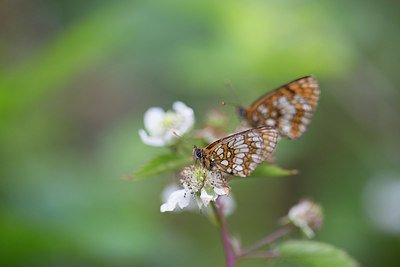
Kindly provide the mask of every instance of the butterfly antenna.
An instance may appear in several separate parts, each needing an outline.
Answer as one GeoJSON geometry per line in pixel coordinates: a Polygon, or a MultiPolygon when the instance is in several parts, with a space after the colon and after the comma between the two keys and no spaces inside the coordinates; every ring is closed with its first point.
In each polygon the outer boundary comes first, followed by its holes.
{"type": "Polygon", "coordinates": [[[193,145],[194,145],[195,149],[196,148],[198,147],[192,142],[186,138],[182,136],[181,136],[174,131],[172,131],[173,134],[178,137],[183,139],[189,143],[193,145]]]}
{"type": "MultiPolygon", "coordinates": [[[[235,90],[234,90],[230,81],[226,81],[225,84],[225,85],[231,92],[238,101],[239,102],[240,102],[239,98],[235,90]]],[[[241,105],[227,102],[223,101],[222,104],[222,105],[226,105],[233,106],[238,110],[242,108],[241,105]]]]}
{"type": "Polygon", "coordinates": [[[236,101],[240,102],[240,99],[237,93],[233,87],[231,82],[229,81],[225,81],[225,86],[228,90],[229,91],[230,91],[236,100],[236,101]]]}

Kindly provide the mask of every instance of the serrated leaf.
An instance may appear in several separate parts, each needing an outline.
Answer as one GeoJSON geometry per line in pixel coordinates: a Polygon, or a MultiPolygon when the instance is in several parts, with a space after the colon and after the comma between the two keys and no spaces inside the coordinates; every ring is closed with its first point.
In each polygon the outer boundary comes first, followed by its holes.
{"type": "Polygon", "coordinates": [[[264,163],[259,165],[252,174],[251,176],[256,176],[260,177],[261,176],[280,176],[293,175],[298,174],[298,171],[294,169],[290,169],[288,170],[277,166],[270,163],[265,163],[267,162],[264,163]]]}
{"type": "Polygon", "coordinates": [[[359,264],[343,250],[326,243],[306,240],[294,240],[281,243],[278,247],[278,250],[281,256],[275,262],[274,266],[281,266],[312,267],[352,267],[359,266],[359,264]]]}
{"type": "Polygon", "coordinates": [[[189,164],[188,157],[180,155],[166,154],[157,156],[146,163],[136,171],[133,175],[127,178],[134,180],[145,178],[155,175],[163,173],[169,171],[175,170],[185,166],[189,164]]]}

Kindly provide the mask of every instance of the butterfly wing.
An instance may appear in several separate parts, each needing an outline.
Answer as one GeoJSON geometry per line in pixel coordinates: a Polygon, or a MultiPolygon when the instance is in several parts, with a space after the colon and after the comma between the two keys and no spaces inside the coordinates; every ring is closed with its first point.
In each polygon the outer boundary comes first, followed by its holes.
{"type": "Polygon", "coordinates": [[[312,76],[305,76],[289,83],[273,91],[268,93],[257,100],[247,109],[245,116],[250,125],[257,127],[265,125],[277,127],[281,135],[291,139],[300,137],[306,130],[311,121],[313,113],[317,106],[320,92],[317,80],[312,76]]]}
{"type": "Polygon", "coordinates": [[[217,141],[211,144],[204,149],[205,155],[209,161],[212,170],[219,170],[235,176],[246,177],[250,175],[252,171],[270,155],[275,149],[278,138],[278,131],[272,127],[264,126],[237,133],[217,141]]]}

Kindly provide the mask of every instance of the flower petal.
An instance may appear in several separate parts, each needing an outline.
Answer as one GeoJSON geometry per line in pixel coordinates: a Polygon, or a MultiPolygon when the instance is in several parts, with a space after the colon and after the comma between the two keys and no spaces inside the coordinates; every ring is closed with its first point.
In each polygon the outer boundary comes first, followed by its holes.
{"type": "Polygon", "coordinates": [[[144,129],[140,129],[139,132],[139,134],[141,138],[142,142],[148,145],[155,146],[164,146],[166,141],[161,138],[157,138],[152,136],[150,136],[146,133],[144,129]]]}
{"type": "Polygon", "coordinates": [[[178,113],[185,116],[186,117],[190,117],[194,115],[193,109],[192,109],[184,104],[184,103],[180,101],[177,101],[173,103],[173,109],[178,113]]]}
{"type": "MultiPolygon", "coordinates": [[[[165,144],[169,145],[170,144],[174,142],[171,142],[172,140],[176,138],[176,136],[172,133],[173,129],[171,129],[167,131],[162,138],[165,144]]],[[[183,135],[177,130],[174,131],[179,135],[183,135]]]]}
{"type": "Polygon", "coordinates": [[[173,108],[174,110],[181,119],[181,125],[179,125],[179,129],[175,129],[179,131],[180,131],[180,135],[185,133],[192,128],[192,127],[194,123],[194,114],[193,109],[187,106],[182,102],[178,101],[177,101],[173,103],[173,108]]]}
{"type": "Polygon", "coordinates": [[[182,188],[177,185],[178,184],[172,183],[165,187],[162,192],[161,197],[162,202],[167,202],[170,195],[176,191],[180,190],[182,188]]]}
{"type": "Polygon", "coordinates": [[[190,196],[187,196],[186,190],[182,189],[174,192],[169,196],[167,202],[161,205],[160,210],[162,212],[171,211],[175,210],[177,205],[180,209],[182,209],[188,206],[190,202],[190,196]]]}
{"type": "Polygon", "coordinates": [[[214,196],[210,194],[209,195],[205,188],[202,188],[201,191],[200,199],[201,199],[204,205],[205,206],[207,207],[209,205],[210,201],[215,201],[216,197],[217,197],[216,195],[214,196]]]}
{"type": "Polygon", "coordinates": [[[215,186],[214,191],[217,195],[223,196],[221,195],[228,195],[229,193],[229,188],[224,187],[218,188],[220,187],[216,187],[215,186]]]}
{"type": "Polygon", "coordinates": [[[163,120],[165,116],[165,112],[162,108],[158,107],[153,107],[149,109],[145,112],[144,119],[144,124],[146,129],[147,129],[151,136],[159,136],[163,134],[162,123],[163,120]]]}

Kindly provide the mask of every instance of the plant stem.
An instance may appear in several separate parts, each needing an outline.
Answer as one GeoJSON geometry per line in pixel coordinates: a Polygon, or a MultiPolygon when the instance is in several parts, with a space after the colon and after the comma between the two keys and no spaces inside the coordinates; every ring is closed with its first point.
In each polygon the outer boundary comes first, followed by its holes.
{"type": "Polygon", "coordinates": [[[252,258],[269,258],[271,259],[276,258],[279,256],[279,252],[275,251],[257,251],[255,252],[250,252],[237,257],[237,260],[252,258]]]}
{"type": "Polygon", "coordinates": [[[292,230],[292,226],[288,225],[281,228],[269,235],[262,239],[247,247],[243,249],[238,257],[243,258],[243,256],[247,255],[248,254],[252,251],[265,245],[270,244],[277,240],[279,238],[283,236],[292,230]]]}
{"type": "Polygon", "coordinates": [[[230,243],[230,238],[227,229],[225,220],[222,209],[223,208],[221,203],[218,198],[215,202],[215,205],[213,205],[214,208],[220,224],[220,229],[226,257],[226,266],[229,267],[234,267],[235,263],[235,256],[232,250],[230,243]]]}

